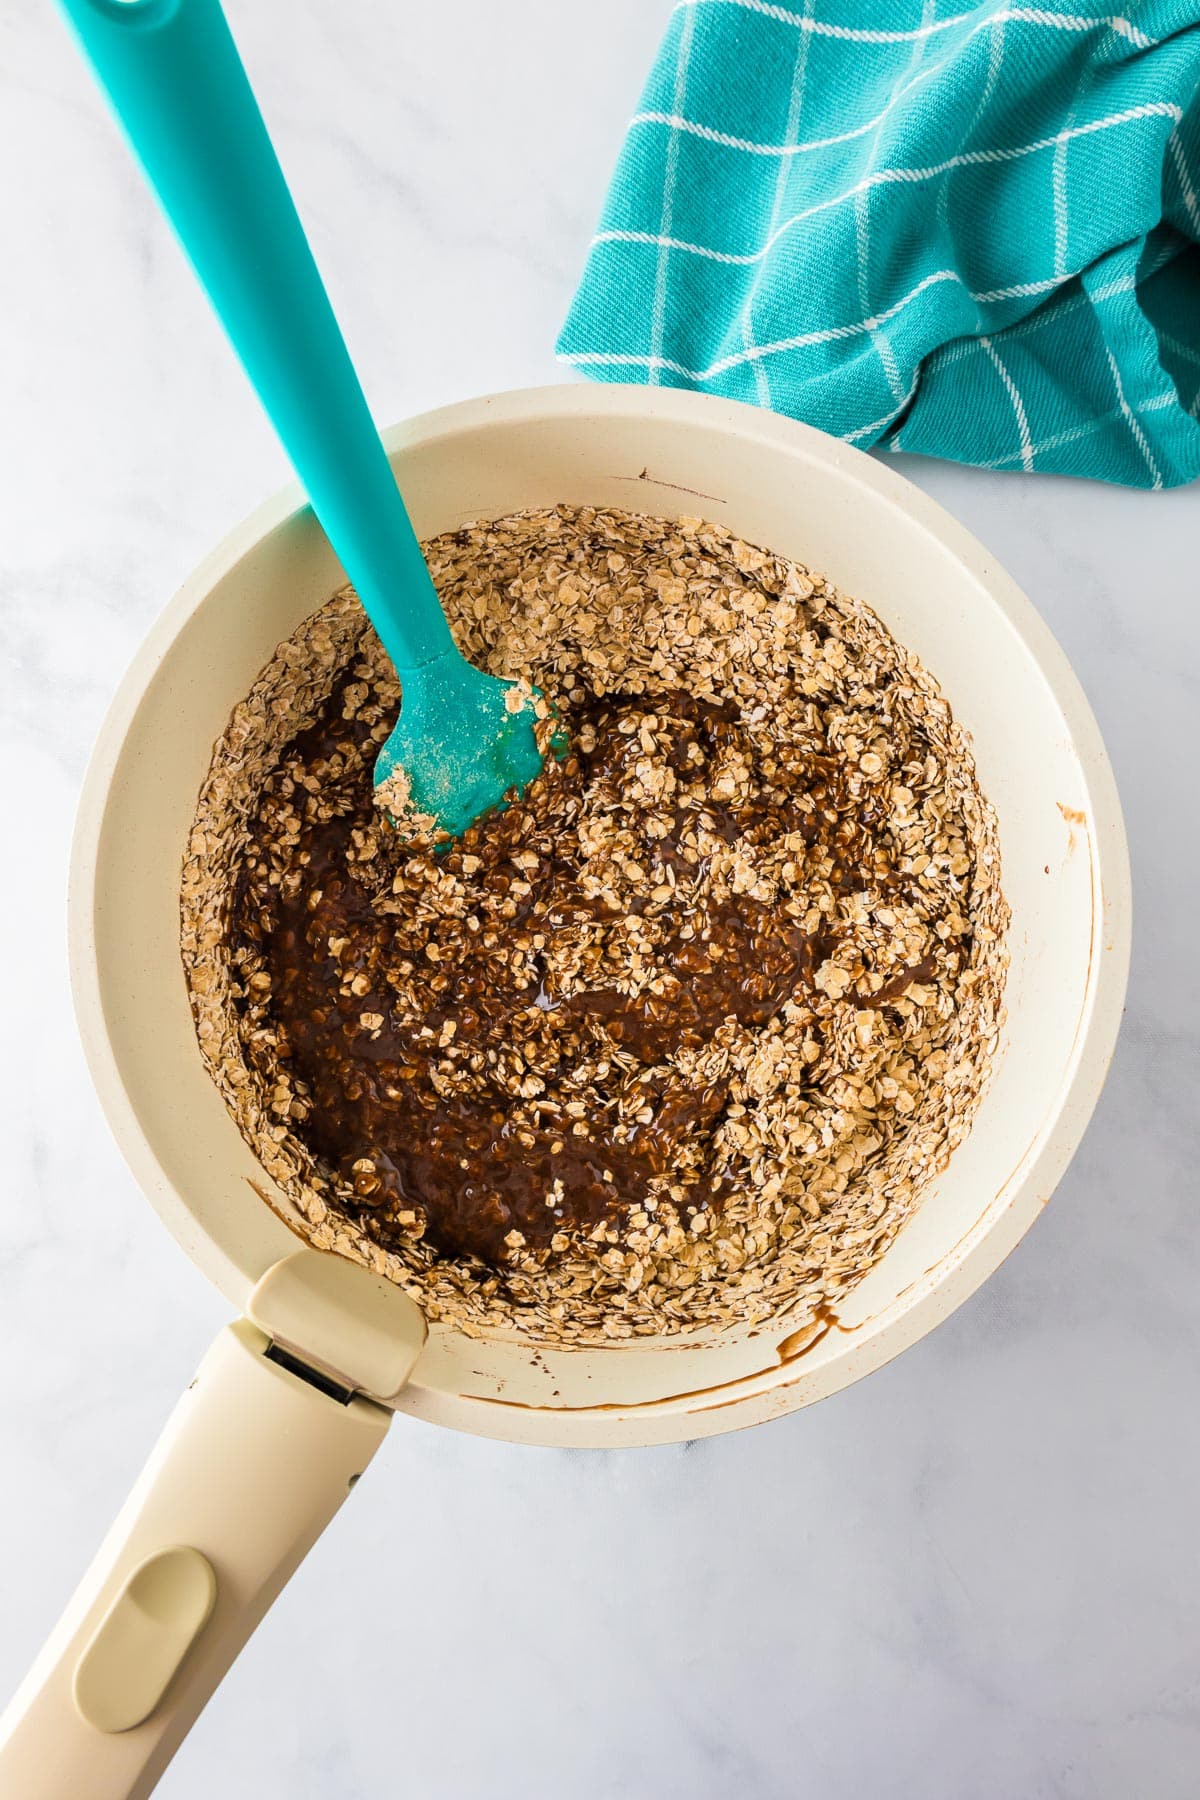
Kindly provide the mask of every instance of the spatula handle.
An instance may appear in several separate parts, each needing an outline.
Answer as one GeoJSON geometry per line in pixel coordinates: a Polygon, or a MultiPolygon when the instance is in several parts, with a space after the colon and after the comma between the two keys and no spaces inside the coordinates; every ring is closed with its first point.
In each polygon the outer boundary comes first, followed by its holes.
{"type": "Polygon", "coordinates": [[[282,441],[327,535],[399,671],[423,666],[452,646],[451,638],[416,538],[238,53],[218,0],[60,0],[83,48],[282,441]]]}

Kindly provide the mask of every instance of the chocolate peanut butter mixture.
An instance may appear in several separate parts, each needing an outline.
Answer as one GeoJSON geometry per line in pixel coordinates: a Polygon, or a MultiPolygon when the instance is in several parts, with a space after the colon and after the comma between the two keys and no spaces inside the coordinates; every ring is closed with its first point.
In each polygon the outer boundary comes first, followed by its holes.
{"type": "Polygon", "coordinates": [[[446,609],[466,652],[496,673],[535,680],[553,701],[568,745],[525,796],[447,845],[398,828],[372,794],[373,759],[398,714],[399,688],[351,592],[336,597],[282,646],[217,747],[184,871],[184,949],[202,1049],[243,1131],[318,1243],[338,1246],[404,1283],[432,1313],[474,1331],[500,1323],[563,1341],[671,1332],[765,1316],[842,1291],[872,1266],[969,1123],[999,1024],[1005,918],[993,817],[978,791],[968,749],[933,681],[868,611],[807,572],[702,524],[562,507],[452,532],[426,547],[446,609]]]}

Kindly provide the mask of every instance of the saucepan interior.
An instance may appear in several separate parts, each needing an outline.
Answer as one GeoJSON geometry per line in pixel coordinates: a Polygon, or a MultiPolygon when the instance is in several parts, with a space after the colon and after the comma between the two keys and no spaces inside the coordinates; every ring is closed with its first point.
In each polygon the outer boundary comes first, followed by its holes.
{"type": "MultiPolygon", "coordinates": [[[[564,387],[469,402],[397,427],[386,440],[418,530],[426,535],[520,508],[566,501],[712,519],[747,539],[813,566],[871,605],[935,675],[974,744],[981,784],[999,814],[1005,892],[1012,910],[1006,1028],[972,1132],[884,1257],[815,1337],[786,1319],[714,1335],[558,1351],[498,1333],[480,1341],[436,1325],[400,1409],[477,1433],[537,1443],[607,1444],[667,1441],[751,1424],[826,1395],[887,1360],[953,1310],[999,1262],[1034,1220],[1075,1147],[1099,1090],[1119,1022],[1128,952],[1128,872],[1119,803],[1097,728],[1062,654],[1029,605],[978,544],[893,471],[819,433],[730,402],[654,389],[564,387]]],[[[197,1050],[179,954],[178,884],[183,848],[214,741],[277,644],[342,583],[342,572],[296,490],[287,491],[234,533],[191,578],[152,631],[118,695],[94,757],[81,805],[72,879],[72,960],[80,1022],[93,1073],[116,1134],[139,1180],[185,1249],[239,1307],[263,1270],[295,1246],[290,1207],[246,1146],[207,1076],[197,1050]]]]}

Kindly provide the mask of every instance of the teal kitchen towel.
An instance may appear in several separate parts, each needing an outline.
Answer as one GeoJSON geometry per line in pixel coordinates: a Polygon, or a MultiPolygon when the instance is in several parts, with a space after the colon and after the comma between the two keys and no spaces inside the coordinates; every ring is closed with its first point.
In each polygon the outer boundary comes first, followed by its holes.
{"type": "Polygon", "coordinates": [[[1179,485],[1200,473],[1200,0],[1147,0],[1122,14],[947,0],[796,0],[689,0],[676,8],[621,154],[585,272],[558,345],[560,357],[595,379],[689,386],[771,407],[856,443],[945,457],[993,468],[1056,471],[1147,487],[1179,485]]]}

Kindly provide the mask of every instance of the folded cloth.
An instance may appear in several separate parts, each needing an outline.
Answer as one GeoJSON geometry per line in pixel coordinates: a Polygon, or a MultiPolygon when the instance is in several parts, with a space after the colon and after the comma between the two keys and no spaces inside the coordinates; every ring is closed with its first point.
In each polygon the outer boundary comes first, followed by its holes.
{"type": "Polygon", "coordinates": [[[695,387],[790,413],[856,444],[942,456],[992,468],[1054,471],[1149,487],[1180,485],[1200,472],[1200,0],[1136,0],[1125,15],[963,0],[689,0],[675,8],[612,181],[599,231],[558,346],[562,358],[593,378],[695,387]]]}

